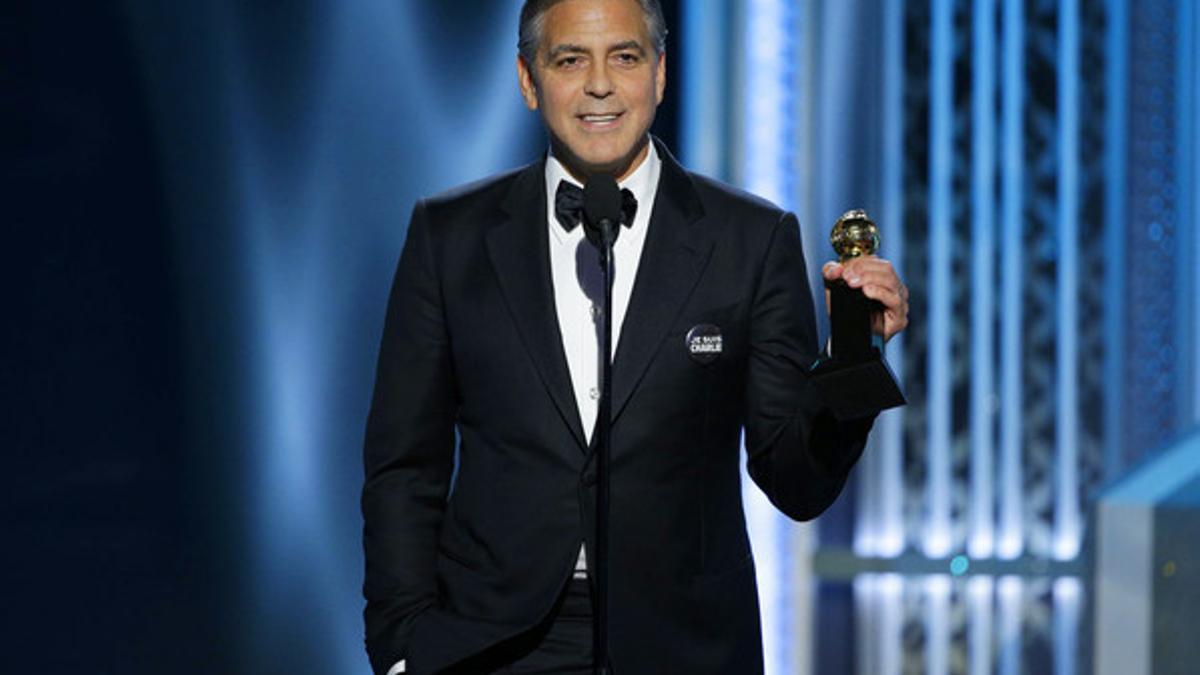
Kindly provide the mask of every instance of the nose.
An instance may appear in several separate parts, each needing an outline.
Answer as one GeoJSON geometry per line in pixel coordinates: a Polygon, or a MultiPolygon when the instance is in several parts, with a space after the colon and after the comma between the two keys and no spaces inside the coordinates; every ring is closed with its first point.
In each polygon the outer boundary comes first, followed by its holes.
{"type": "Polygon", "coordinates": [[[601,99],[605,98],[613,92],[613,85],[608,70],[608,64],[604,59],[599,59],[594,61],[588,73],[587,79],[585,83],[585,93],[593,97],[601,99]]]}

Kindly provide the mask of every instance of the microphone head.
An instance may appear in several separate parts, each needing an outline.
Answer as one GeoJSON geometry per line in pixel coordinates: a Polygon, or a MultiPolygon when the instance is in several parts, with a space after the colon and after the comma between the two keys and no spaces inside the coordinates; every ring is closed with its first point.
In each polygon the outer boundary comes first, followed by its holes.
{"type": "Polygon", "coordinates": [[[585,234],[594,245],[600,247],[605,238],[614,243],[619,232],[619,223],[623,201],[622,195],[615,179],[610,174],[596,174],[589,177],[583,189],[583,203],[585,234]]]}

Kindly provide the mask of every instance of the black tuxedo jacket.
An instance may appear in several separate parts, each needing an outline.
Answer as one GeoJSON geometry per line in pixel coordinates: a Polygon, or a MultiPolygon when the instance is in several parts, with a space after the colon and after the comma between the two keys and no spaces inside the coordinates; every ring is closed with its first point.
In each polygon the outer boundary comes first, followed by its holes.
{"type": "MultiPolygon", "coordinates": [[[[549,264],[543,161],[416,205],[391,292],[365,443],[364,529],[367,650],[377,674],[406,657],[409,673],[437,673],[539,622],[571,575],[581,540],[591,546],[594,494],[594,456],[585,443],[556,318],[549,264]]],[[[744,674],[762,671],[762,652],[755,579],[740,495],[739,462],[743,428],[749,473],[779,509],[794,519],[813,519],[836,498],[862,448],[872,421],[838,424],[805,374],[818,353],[814,311],[796,218],[761,200],[683,170],[660,144],[661,181],[613,366],[610,593],[612,663],[615,675],[681,673],[744,674]],[[722,353],[706,364],[690,357],[684,337],[697,324],[713,324],[722,332],[722,353]]]]}

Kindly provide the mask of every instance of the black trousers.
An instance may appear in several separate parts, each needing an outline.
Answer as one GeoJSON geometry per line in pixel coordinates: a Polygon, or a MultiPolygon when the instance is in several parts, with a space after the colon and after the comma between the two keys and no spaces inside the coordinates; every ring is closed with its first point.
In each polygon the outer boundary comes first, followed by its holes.
{"type": "Polygon", "coordinates": [[[571,579],[545,619],[532,629],[470,658],[447,671],[448,675],[593,675],[593,624],[592,620],[593,608],[589,584],[586,579],[571,579]]]}

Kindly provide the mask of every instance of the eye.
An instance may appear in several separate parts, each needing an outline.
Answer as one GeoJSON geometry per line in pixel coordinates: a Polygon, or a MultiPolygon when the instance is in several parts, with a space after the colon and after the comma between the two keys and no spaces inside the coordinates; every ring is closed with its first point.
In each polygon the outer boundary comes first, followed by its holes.
{"type": "Polygon", "coordinates": [[[614,55],[614,58],[618,64],[628,66],[637,65],[640,61],[640,56],[633,52],[619,52],[614,55]]]}
{"type": "Polygon", "coordinates": [[[568,69],[578,66],[582,61],[579,56],[565,56],[558,59],[555,63],[556,67],[568,69]]]}

